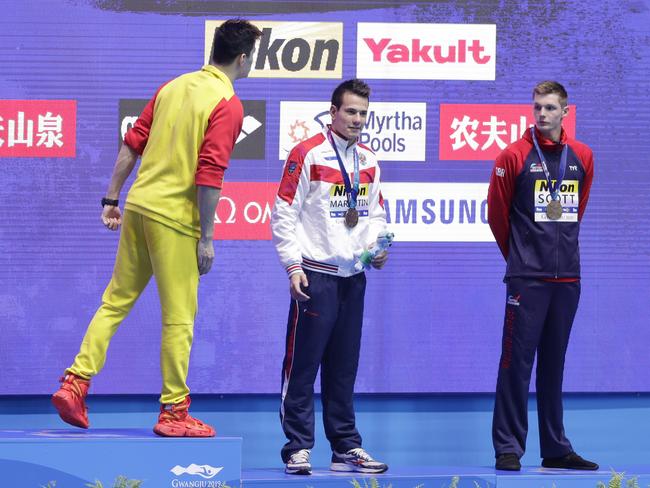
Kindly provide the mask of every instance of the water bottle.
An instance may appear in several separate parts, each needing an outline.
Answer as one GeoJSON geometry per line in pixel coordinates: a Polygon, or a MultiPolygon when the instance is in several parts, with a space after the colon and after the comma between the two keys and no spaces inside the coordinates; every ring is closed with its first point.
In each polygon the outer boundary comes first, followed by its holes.
{"type": "Polygon", "coordinates": [[[354,267],[355,271],[358,271],[370,269],[373,258],[391,246],[394,238],[394,233],[386,231],[383,231],[378,234],[376,241],[366,250],[360,255],[356,262],[354,267]]]}

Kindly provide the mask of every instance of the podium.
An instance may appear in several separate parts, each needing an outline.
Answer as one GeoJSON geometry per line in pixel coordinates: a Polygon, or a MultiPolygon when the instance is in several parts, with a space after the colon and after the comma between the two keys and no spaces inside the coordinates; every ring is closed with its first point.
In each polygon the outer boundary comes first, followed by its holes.
{"type": "Polygon", "coordinates": [[[292,488],[341,488],[346,486],[408,488],[593,488],[608,484],[614,472],[625,473],[624,486],[636,479],[638,486],[650,487],[650,465],[607,467],[595,472],[545,469],[537,466],[524,466],[520,472],[497,471],[490,467],[429,466],[413,467],[391,466],[388,472],[376,475],[333,472],[326,466],[314,466],[313,476],[286,475],[281,467],[242,470],[242,439],[234,437],[196,438],[162,438],[144,429],[101,429],[81,430],[0,430],[0,486],[10,488],[86,488],[90,485],[112,488],[118,478],[142,481],[141,488],[292,488]]]}
{"type": "Polygon", "coordinates": [[[119,478],[142,481],[142,488],[239,488],[241,484],[242,439],[221,437],[207,438],[165,438],[157,436],[151,431],[140,429],[93,429],[88,431],[78,430],[0,430],[0,474],[3,486],[14,488],[32,487],[85,488],[99,481],[104,488],[112,488],[115,480],[119,478]]]}

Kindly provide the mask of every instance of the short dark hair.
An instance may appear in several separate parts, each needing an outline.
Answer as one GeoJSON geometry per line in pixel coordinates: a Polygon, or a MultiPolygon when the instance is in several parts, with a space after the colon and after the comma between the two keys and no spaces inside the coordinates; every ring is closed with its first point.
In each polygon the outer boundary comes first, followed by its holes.
{"type": "Polygon", "coordinates": [[[211,57],[212,62],[219,65],[227,65],[234,61],[241,54],[250,55],[255,45],[256,40],[263,34],[259,29],[248,21],[240,18],[235,18],[223,22],[220,26],[215,29],[212,46],[211,57]]]}
{"type": "Polygon", "coordinates": [[[558,95],[561,107],[566,107],[568,99],[568,95],[566,90],[563,85],[556,81],[548,80],[539,83],[534,87],[533,92],[533,98],[537,95],[541,95],[556,94],[558,95]]]}
{"type": "Polygon", "coordinates": [[[349,92],[369,100],[370,92],[370,87],[363,81],[357,78],[353,79],[347,80],[338,85],[332,94],[331,103],[333,105],[338,109],[339,109],[342,103],[344,93],[349,92]]]}

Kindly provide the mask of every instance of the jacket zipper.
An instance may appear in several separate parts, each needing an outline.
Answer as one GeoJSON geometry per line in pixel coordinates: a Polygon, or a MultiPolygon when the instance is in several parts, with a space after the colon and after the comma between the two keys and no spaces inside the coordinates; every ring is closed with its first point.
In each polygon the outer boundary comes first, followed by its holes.
{"type": "Polygon", "coordinates": [[[559,246],[560,228],[560,224],[556,222],[556,231],[557,229],[556,236],[556,267],[555,276],[556,280],[558,278],[559,270],[559,246]]]}

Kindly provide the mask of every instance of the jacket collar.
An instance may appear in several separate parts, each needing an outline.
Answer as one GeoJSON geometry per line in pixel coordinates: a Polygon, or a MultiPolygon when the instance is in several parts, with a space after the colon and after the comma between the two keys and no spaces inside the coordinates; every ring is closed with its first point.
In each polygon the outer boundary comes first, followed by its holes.
{"type": "Polygon", "coordinates": [[[333,140],[337,146],[337,149],[344,154],[346,154],[348,150],[356,148],[358,143],[358,139],[353,142],[348,148],[349,141],[346,139],[338,135],[335,131],[331,130],[331,126],[329,123],[324,131],[327,138],[327,132],[331,132],[333,140]]]}
{"type": "MultiPolygon", "coordinates": [[[[559,144],[547,138],[535,127],[535,133],[538,144],[540,145],[540,149],[552,151],[553,150],[561,150],[563,145],[567,143],[568,137],[563,127],[562,126],[559,144]]],[[[530,129],[527,129],[522,137],[526,140],[531,144],[533,144],[533,142],[531,134],[530,129]]]]}
{"type": "Polygon", "coordinates": [[[228,85],[233,90],[233,85],[229,77],[222,71],[213,65],[207,64],[202,67],[201,71],[207,72],[219,79],[228,85]]]}

